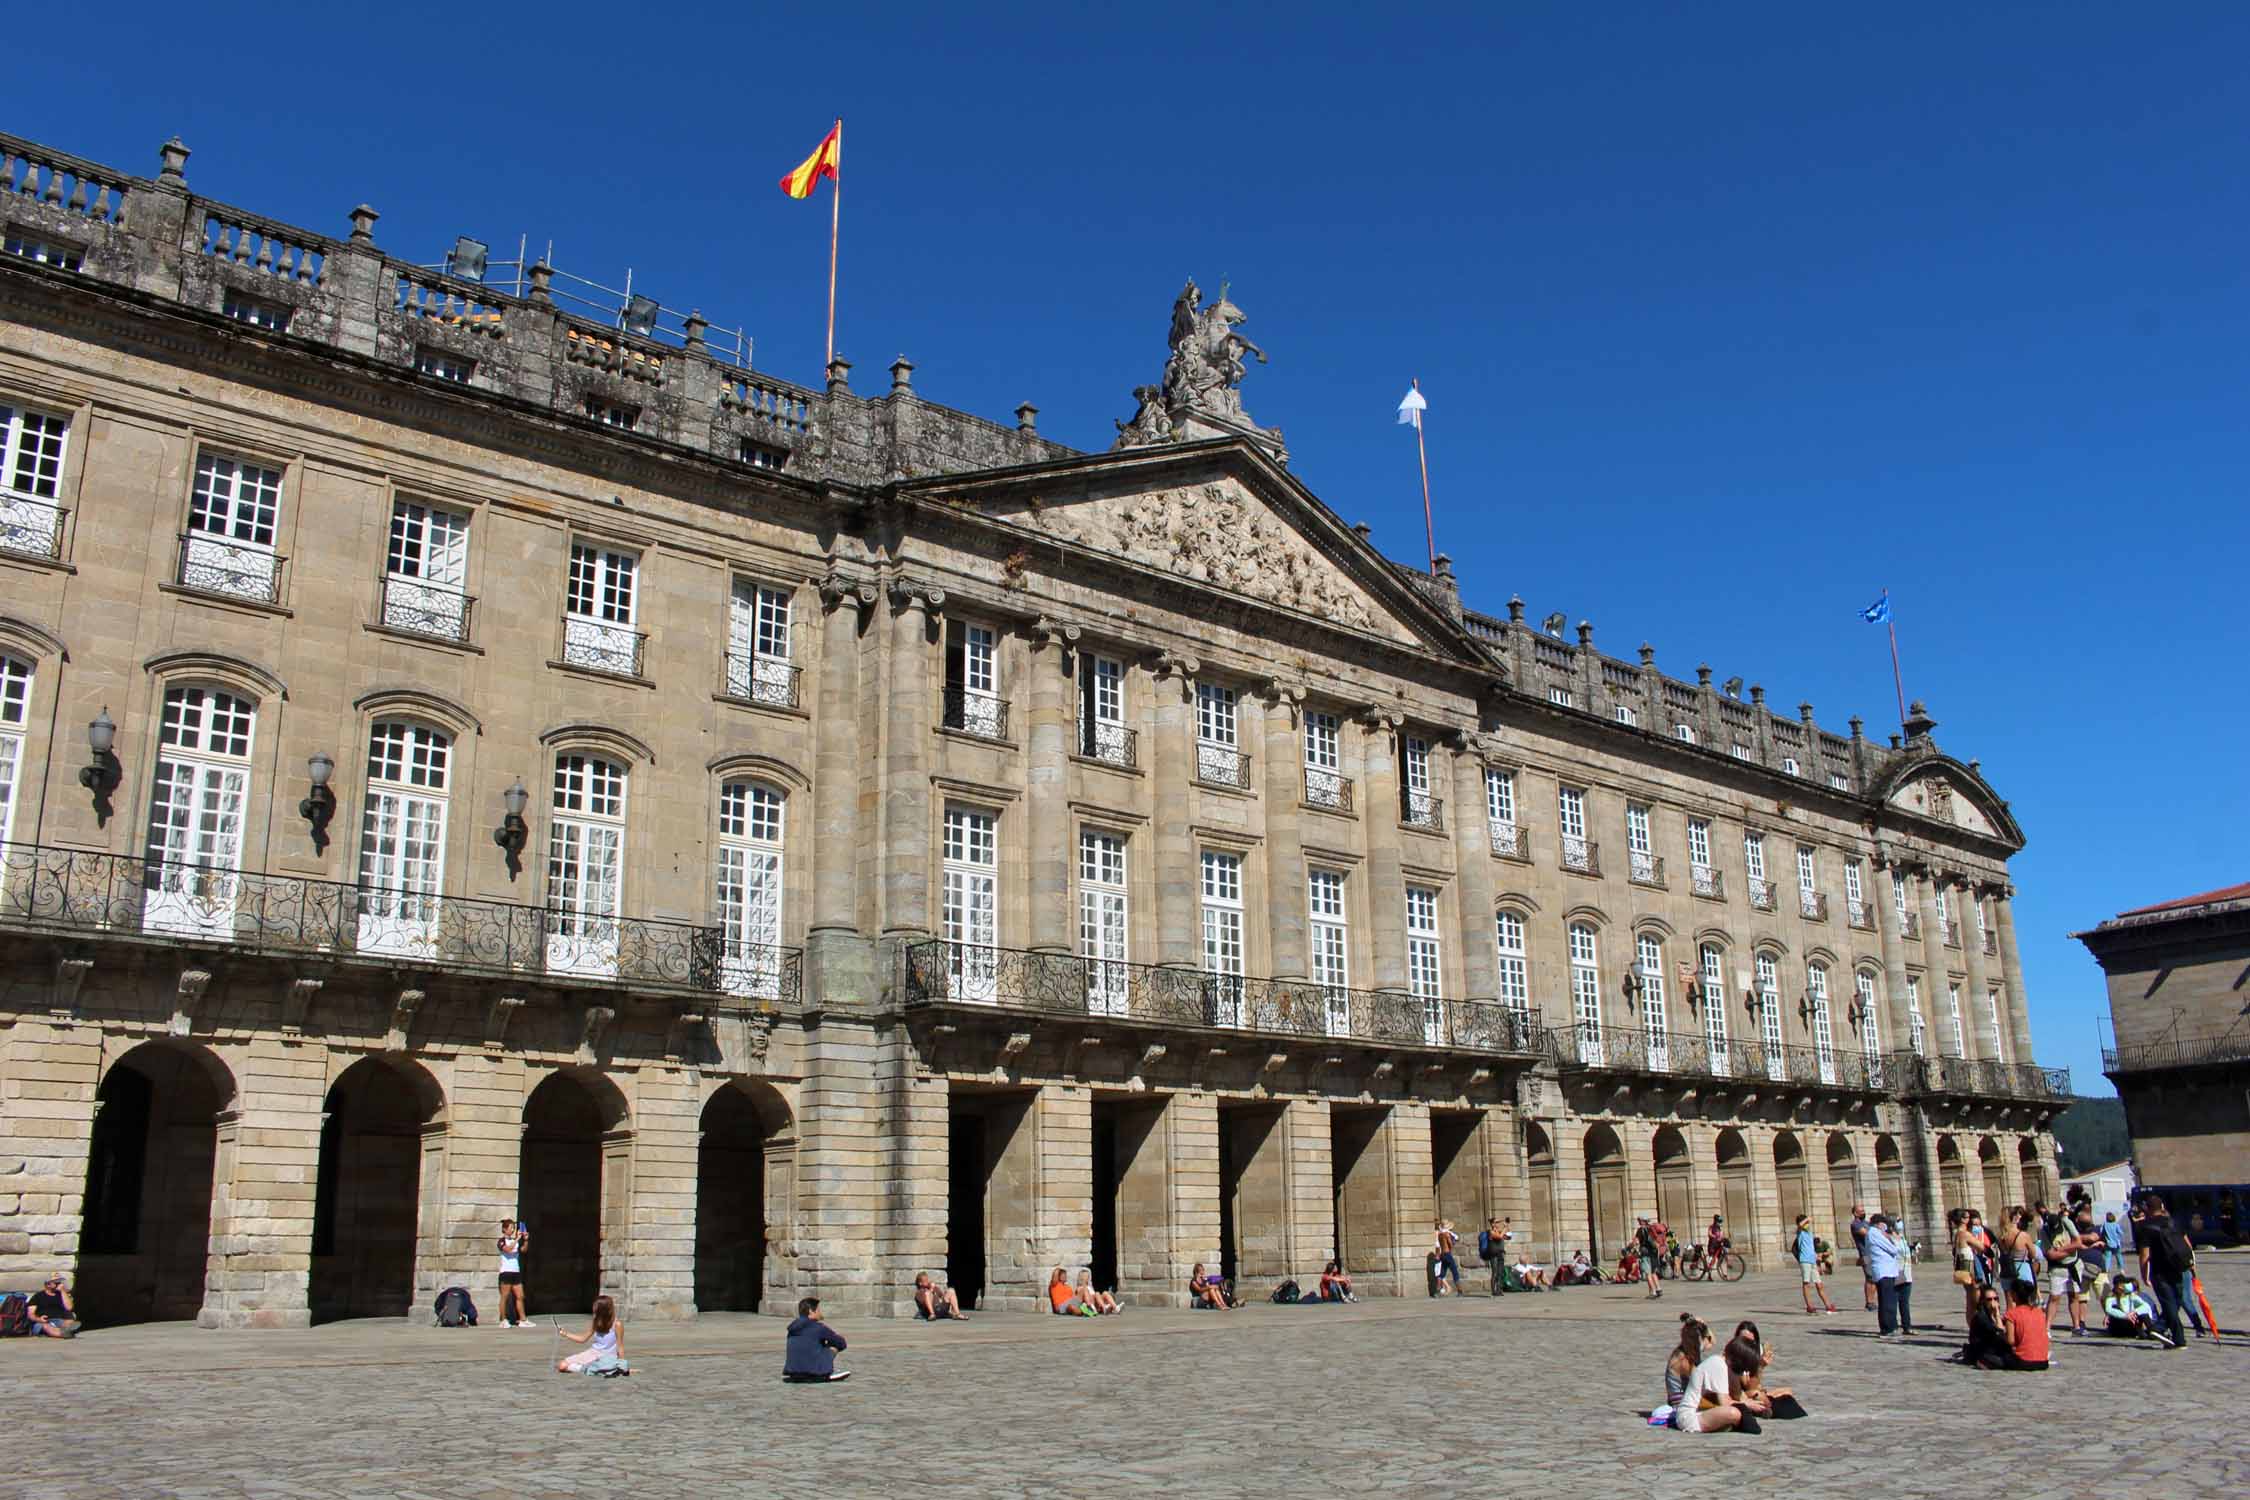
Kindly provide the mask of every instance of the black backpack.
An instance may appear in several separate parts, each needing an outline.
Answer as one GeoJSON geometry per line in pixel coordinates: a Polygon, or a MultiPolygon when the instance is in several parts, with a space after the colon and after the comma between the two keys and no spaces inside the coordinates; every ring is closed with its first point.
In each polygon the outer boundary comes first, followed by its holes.
{"type": "Polygon", "coordinates": [[[1291,1279],[1282,1281],[1274,1290],[1270,1299],[1277,1304],[1291,1304],[1300,1300],[1301,1290],[1298,1283],[1291,1279]]]}
{"type": "Polygon", "coordinates": [[[12,1292],[0,1299],[0,1338],[25,1337],[32,1331],[27,1296],[20,1292],[12,1292]]]}
{"type": "Polygon", "coordinates": [[[476,1326],[478,1318],[477,1311],[466,1288],[454,1285],[441,1292],[435,1304],[436,1324],[443,1327],[476,1326]]]}

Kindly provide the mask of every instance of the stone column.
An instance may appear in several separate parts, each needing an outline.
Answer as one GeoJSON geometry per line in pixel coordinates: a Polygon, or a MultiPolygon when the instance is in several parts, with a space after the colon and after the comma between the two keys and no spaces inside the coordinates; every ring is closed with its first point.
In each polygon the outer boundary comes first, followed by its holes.
{"type": "Polygon", "coordinates": [[[310,1325],[309,1280],[323,1103],[328,1084],[325,1051],[287,1044],[277,1036],[252,1039],[244,1058],[237,1107],[220,1117],[217,1163],[214,1173],[211,1250],[200,1327],[302,1328],[310,1325]]]}
{"type": "Polygon", "coordinates": [[[1194,677],[1199,665],[1193,658],[1165,655],[1155,662],[1156,727],[1150,776],[1153,791],[1159,963],[1166,966],[1194,968],[1200,962],[1200,935],[1197,919],[1198,874],[1190,828],[1195,768],[1194,677]]]}
{"type": "MultiPolygon", "coordinates": [[[[1716,1143],[1719,1127],[1707,1123],[1682,1121],[1680,1127],[1688,1142],[1690,1189],[1696,1212],[1695,1221],[1684,1229],[1698,1240],[1702,1238],[1711,1215],[1725,1213],[1723,1185],[1717,1169],[1716,1143]]],[[[1731,1236],[1737,1232],[1732,1225],[1726,1230],[1731,1236]]]]}
{"type": "Polygon", "coordinates": [[[2008,1022],[2015,1061],[2029,1065],[2035,1061],[2034,1046],[2028,1019],[2028,999],[2023,986],[2022,972],[2012,911],[2012,887],[2005,887],[1995,893],[1994,902],[2004,1002],[2008,1005],[2008,1022]]]}
{"type": "Polygon", "coordinates": [[[813,902],[805,949],[811,1003],[817,1006],[869,1003],[879,989],[872,952],[859,932],[857,865],[863,845],[859,814],[862,771],[859,678],[861,610],[875,603],[876,591],[871,583],[852,583],[833,575],[821,585],[819,594],[824,610],[816,705],[813,805],[813,902]]]}
{"type": "Polygon", "coordinates": [[[875,1080],[878,1050],[874,1028],[864,1020],[831,1012],[813,1018],[805,1031],[797,1165],[799,1201],[795,1265],[802,1285],[821,1296],[828,1310],[851,1316],[869,1316],[892,1289],[875,1285],[877,1225],[886,1200],[883,1116],[875,1080]]]}
{"type": "Polygon", "coordinates": [[[1878,927],[1887,996],[1888,1019],[1884,1029],[1890,1040],[1890,1050],[1903,1055],[1912,1051],[1911,1011],[1907,993],[1907,972],[1904,941],[1896,901],[1890,886],[1893,866],[1876,860],[1871,865],[1879,891],[1869,893],[1878,927]]]}
{"type": "Polygon", "coordinates": [[[1408,987],[1404,929],[1404,886],[1400,829],[1401,811],[1396,755],[1397,718],[1372,708],[1360,716],[1366,802],[1363,813],[1368,847],[1368,903],[1373,985],[1376,990],[1404,992],[1408,987]]]}
{"type": "Polygon", "coordinates": [[[7,1286],[35,1288],[45,1275],[64,1271],[76,1285],[85,1188],[101,1061],[101,1032],[91,1025],[24,1020],[0,1033],[0,1278],[7,1286]]]}
{"type": "Polygon", "coordinates": [[[626,1316],[677,1322],[697,1315],[695,1264],[701,1100],[697,1071],[690,1067],[644,1068],[633,1078],[633,1113],[626,1211],[626,1316]]]}
{"type": "Polygon", "coordinates": [[[1264,803],[1272,973],[1279,980],[1301,980],[1309,976],[1307,875],[1302,832],[1303,773],[1304,757],[1298,740],[1304,689],[1272,680],[1265,686],[1264,803]]]}
{"type": "MultiPolygon", "coordinates": [[[[1994,1051],[1993,1029],[1985,1020],[1988,993],[1992,989],[1976,915],[1981,911],[1982,897],[1977,888],[1963,880],[1956,884],[1953,904],[1960,909],[1972,1024],[1979,1038],[1971,1050],[1971,1055],[1990,1057],[1997,1061],[2000,1054],[1994,1051]]],[[[1997,1025],[2004,1033],[2007,1023],[2004,999],[1994,1002],[1997,1025]]]]}
{"type": "Polygon", "coordinates": [[[1279,1128],[1286,1134],[1291,1265],[1309,1270],[1324,1266],[1335,1250],[1333,1159],[1330,1105],[1326,1099],[1290,1100],[1279,1128]]]}
{"type": "MultiPolygon", "coordinates": [[[[1914,1200],[1916,1238],[1928,1239],[1933,1235],[1941,1235],[1946,1219],[1942,1180],[1937,1153],[1937,1133],[1924,1107],[1910,1102],[1906,1107],[1915,1119],[1909,1127],[1903,1156],[1908,1170],[1908,1189],[1914,1200]]],[[[1971,1200],[1981,1196],[1981,1192],[1972,1190],[1971,1200]]]]}
{"type": "Polygon", "coordinates": [[[1743,1132],[1748,1149],[1752,1190],[1752,1215],[1754,1227],[1747,1246],[1739,1232],[1734,1236],[1736,1248],[1744,1252],[1753,1268],[1766,1271],[1781,1266],[1785,1259],[1781,1247],[1793,1227],[1783,1223],[1778,1174],[1774,1157],[1775,1130],[1769,1126],[1744,1126],[1743,1132]]]}
{"type": "Polygon", "coordinates": [[[881,1042],[875,1080],[888,1101],[889,1126],[881,1144],[888,1153],[889,1169],[876,1232],[877,1266],[876,1311],[892,1316],[912,1317],[911,1285],[917,1272],[942,1274],[949,1246],[950,1092],[946,1078],[925,1073],[906,1028],[894,1028],[881,1042]]]}
{"type": "Polygon", "coordinates": [[[1038,1282],[1043,1294],[1047,1269],[1059,1264],[1073,1275],[1089,1265],[1092,1252],[1092,1098],[1090,1088],[1080,1083],[1047,1083],[1038,1090],[1034,1123],[1037,1157],[1036,1202],[1038,1213],[1036,1232],[1041,1268],[1038,1282]]]}
{"type": "MultiPolygon", "coordinates": [[[[1944,929],[1935,906],[1935,870],[1925,867],[1919,872],[1917,893],[1922,933],[1922,948],[1931,1014],[1939,1036],[1932,1053],[1947,1054],[1952,1046],[1952,1012],[1946,988],[1950,980],[1944,940],[1944,929]]],[[[1969,1018],[1963,1014],[1964,1055],[1968,1055],[1966,1045],[1969,1018]]]]}
{"type": "Polygon", "coordinates": [[[1463,996],[1469,1000],[1494,1001],[1497,997],[1497,957],[1495,927],[1496,894],[1484,784],[1484,763],[1465,737],[1456,736],[1448,742],[1454,769],[1453,829],[1458,863],[1463,996]]]}
{"type": "Polygon", "coordinates": [[[1039,952],[1069,954],[1076,951],[1076,921],[1071,896],[1072,823],[1067,805],[1073,700],[1070,691],[1078,627],[1042,621],[1032,629],[1028,653],[1029,707],[1025,836],[1028,848],[1030,948],[1039,952]]]}
{"type": "Polygon", "coordinates": [[[897,580],[890,589],[890,653],[887,707],[887,747],[884,770],[884,868],[882,930],[885,936],[916,937],[929,935],[934,834],[930,814],[931,705],[930,632],[946,599],[943,592],[925,583],[897,580]]]}
{"type": "MultiPolygon", "coordinates": [[[[447,1190],[438,1259],[444,1284],[464,1284],[481,1308],[499,1306],[494,1248],[500,1219],[518,1215],[524,1107],[526,1101],[525,1070],[520,1056],[469,1050],[454,1060],[447,1106],[447,1190]]],[[[532,1308],[535,1318],[553,1310],[532,1308]]]]}
{"type": "MultiPolygon", "coordinates": [[[[1482,1149],[1484,1217],[1498,1216],[1511,1220],[1516,1232],[1530,1234],[1537,1232],[1531,1220],[1531,1204],[1521,1128],[1514,1105],[1501,1105],[1486,1109],[1476,1135],[1482,1149]]],[[[1473,1248],[1474,1234],[1465,1236],[1473,1248]]]]}
{"type": "MultiPolygon", "coordinates": [[[[1583,1246],[1598,1260],[1607,1259],[1605,1271],[1616,1262],[1617,1246],[1593,1244],[1584,1144],[1586,1124],[1574,1116],[1566,1115],[1542,1121],[1553,1148],[1552,1201],[1554,1244],[1541,1246],[1546,1259],[1555,1263],[1583,1246]]],[[[1534,1226],[1542,1234],[1547,1226],[1534,1226]]]]}
{"type": "Polygon", "coordinates": [[[1424,1290],[1424,1257],[1433,1237],[1436,1206],[1429,1109],[1425,1103],[1401,1101],[1393,1104],[1369,1151],[1387,1154],[1391,1197],[1393,1296],[1420,1295],[1424,1290]]]}
{"type": "Polygon", "coordinates": [[[1185,1282],[1194,1264],[1200,1262],[1214,1275],[1222,1262],[1219,1154],[1219,1119],[1215,1095],[1199,1089],[1173,1095],[1164,1106],[1164,1121],[1170,1161],[1171,1280],[1166,1291],[1144,1294],[1143,1300],[1163,1305],[1183,1305],[1185,1282]]]}

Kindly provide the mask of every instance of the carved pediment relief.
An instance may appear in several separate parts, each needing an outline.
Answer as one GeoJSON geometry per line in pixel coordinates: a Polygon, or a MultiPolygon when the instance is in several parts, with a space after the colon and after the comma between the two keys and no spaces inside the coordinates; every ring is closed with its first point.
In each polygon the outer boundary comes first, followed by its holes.
{"type": "Polygon", "coordinates": [[[1398,639],[1414,638],[1377,599],[1348,577],[1301,532],[1233,479],[1220,480],[1140,493],[1050,503],[1027,510],[1013,519],[1058,538],[1110,553],[1257,600],[1398,639]]]}
{"type": "Polygon", "coordinates": [[[1903,779],[1887,798],[1889,805],[1925,818],[1987,836],[1999,836],[2001,832],[1980,805],[1980,798],[1970,795],[1943,770],[1939,769],[1903,779]]]}

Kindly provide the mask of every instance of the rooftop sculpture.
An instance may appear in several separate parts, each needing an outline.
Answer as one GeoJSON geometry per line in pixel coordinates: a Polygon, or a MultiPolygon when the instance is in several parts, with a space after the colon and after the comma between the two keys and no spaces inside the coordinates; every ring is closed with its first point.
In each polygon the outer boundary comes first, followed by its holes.
{"type": "Polygon", "coordinates": [[[1229,299],[1224,282],[1217,298],[1206,307],[1199,286],[1190,277],[1173,305],[1169,339],[1170,352],[1161,385],[1136,387],[1137,410],[1131,420],[1118,422],[1117,449],[1234,435],[1257,441],[1285,463],[1287,455],[1279,428],[1260,428],[1244,409],[1238,389],[1246,371],[1245,355],[1265,364],[1266,353],[1237,329],[1247,316],[1229,299]]]}

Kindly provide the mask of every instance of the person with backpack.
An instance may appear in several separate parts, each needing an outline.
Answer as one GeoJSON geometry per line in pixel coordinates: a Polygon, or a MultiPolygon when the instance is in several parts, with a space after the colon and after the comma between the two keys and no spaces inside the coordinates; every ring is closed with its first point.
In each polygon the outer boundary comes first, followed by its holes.
{"type": "Polygon", "coordinates": [[[1866,1275],[1867,1259],[1866,1241],[1869,1224],[1864,1204],[1854,1204],[1848,1228],[1858,1261],[1863,1271],[1863,1287],[1866,1311],[1876,1310],[1876,1289],[1873,1279],[1866,1275]]]}
{"type": "Polygon", "coordinates": [[[2043,1310],[2052,1325],[2057,1303],[2061,1303],[2071,1319],[2073,1337],[2084,1337],[2084,1316],[2089,1278],[2082,1280],[2082,1256],[2089,1249],[2099,1252],[2100,1241],[2097,1236],[2081,1233],[2077,1226],[2059,1219],[2044,1245],[2048,1270],[2048,1297],[2043,1310]]]}
{"type": "Polygon", "coordinates": [[[26,1310],[29,1321],[28,1333],[32,1336],[42,1336],[66,1339],[75,1337],[82,1324],[64,1279],[60,1274],[47,1278],[40,1291],[33,1293],[28,1300],[26,1310]]]}
{"type": "Polygon", "coordinates": [[[1495,1217],[1488,1220],[1487,1227],[1479,1233],[1478,1252],[1489,1274],[1490,1293],[1494,1298],[1503,1295],[1509,1290],[1507,1283],[1506,1249],[1509,1236],[1507,1225],[1509,1221],[1495,1217]]]}
{"type": "Polygon", "coordinates": [[[2153,1292],[2173,1352],[2184,1346],[2187,1337],[2181,1314],[2187,1298],[2186,1280],[2193,1266],[2193,1250],[2186,1234],[2173,1224],[2162,1198],[2151,1195],[2145,1202],[2145,1216],[2135,1227],[2142,1283],[2153,1292]]]}
{"type": "Polygon", "coordinates": [[[451,1286],[442,1291],[436,1301],[434,1309],[436,1325],[443,1327],[477,1326],[478,1318],[477,1310],[466,1288],[459,1286],[451,1286]]]}

